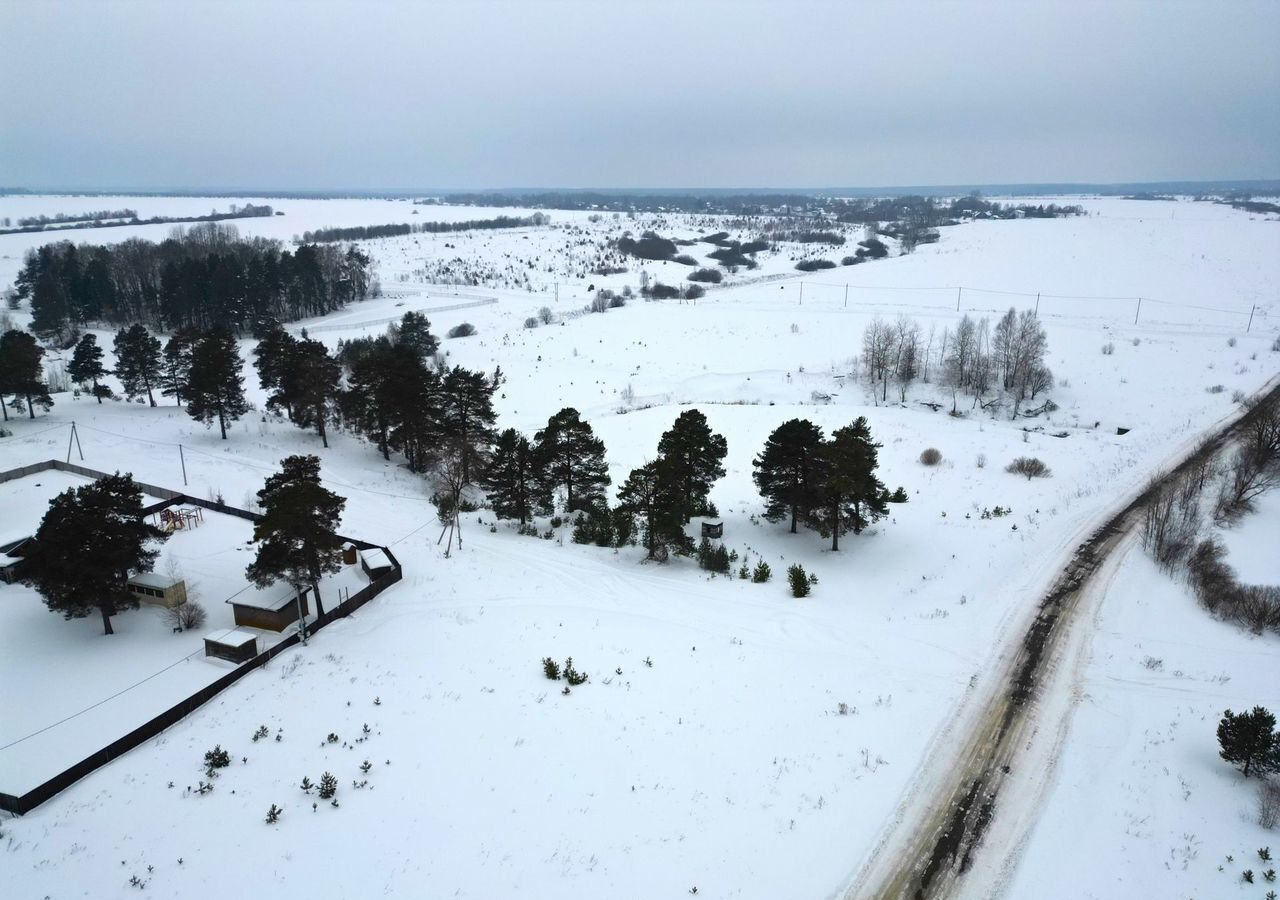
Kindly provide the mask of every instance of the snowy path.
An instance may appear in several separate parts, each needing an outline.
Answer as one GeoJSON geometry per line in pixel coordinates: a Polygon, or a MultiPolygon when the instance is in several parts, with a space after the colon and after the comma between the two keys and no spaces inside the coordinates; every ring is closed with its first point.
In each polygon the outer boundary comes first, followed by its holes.
{"type": "MultiPolygon", "coordinates": [[[[1006,649],[999,682],[980,704],[972,703],[945,727],[901,808],[893,832],[886,837],[845,895],[846,900],[868,896],[883,898],[993,897],[1011,879],[1020,852],[1048,788],[1070,724],[1073,696],[1082,680],[1088,645],[1087,630],[1076,625],[1097,609],[1131,539],[1150,493],[1146,490],[1109,517],[1074,551],[1047,593],[1019,643],[1006,649]],[[988,854],[1008,847],[1001,859],[985,859],[973,877],[965,880],[985,842],[988,854]],[[962,743],[948,740],[962,719],[966,724],[962,743]]],[[[1247,411],[1215,430],[1208,444],[1215,451],[1228,441],[1249,418],[1247,411]]],[[[1184,457],[1171,472],[1203,453],[1203,445],[1184,457]]],[[[1274,378],[1265,391],[1269,399],[1280,397],[1274,378]]]]}

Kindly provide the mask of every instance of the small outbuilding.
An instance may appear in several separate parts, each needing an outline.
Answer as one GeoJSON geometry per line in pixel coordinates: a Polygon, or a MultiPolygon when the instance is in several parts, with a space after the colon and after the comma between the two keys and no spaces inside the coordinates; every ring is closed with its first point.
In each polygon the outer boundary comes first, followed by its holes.
{"type": "Polygon", "coordinates": [[[235,625],[279,632],[309,613],[308,589],[304,589],[301,594],[286,582],[279,582],[266,588],[249,587],[225,602],[232,606],[235,625]]]}
{"type": "Polygon", "coordinates": [[[376,548],[362,551],[360,555],[361,568],[372,581],[392,570],[392,564],[385,551],[380,548],[376,548]]]}
{"type": "Polygon", "coordinates": [[[204,639],[206,657],[213,657],[237,663],[247,662],[257,654],[257,636],[250,632],[238,630],[229,630],[204,639]]]}
{"type": "Polygon", "coordinates": [[[153,572],[131,575],[126,585],[126,589],[144,603],[172,608],[186,602],[188,598],[185,580],[175,579],[153,572]]]}
{"type": "Polygon", "coordinates": [[[723,537],[723,522],[718,519],[703,519],[701,522],[701,537],[719,539],[723,537]]]}
{"type": "Polygon", "coordinates": [[[0,581],[7,583],[15,583],[21,579],[27,566],[26,556],[34,546],[32,538],[28,536],[6,542],[0,544],[0,581]]]}

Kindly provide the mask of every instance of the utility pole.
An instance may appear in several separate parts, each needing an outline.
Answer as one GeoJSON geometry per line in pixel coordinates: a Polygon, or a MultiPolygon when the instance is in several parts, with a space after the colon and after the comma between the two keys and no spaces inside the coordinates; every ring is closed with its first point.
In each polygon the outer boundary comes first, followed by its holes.
{"type": "Polygon", "coordinates": [[[559,285],[557,281],[554,285],[554,300],[558,305],[559,295],[559,285]]]}
{"type": "Polygon", "coordinates": [[[960,311],[961,301],[961,297],[962,287],[957,287],[957,300],[956,311],[960,311]]]}
{"type": "Polygon", "coordinates": [[[1255,311],[1256,311],[1256,304],[1251,307],[1251,311],[1249,317],[1248,324],[1246,330],[1248,333],[1251,329],[1251,326],[1255,311]]]}
{"type": "Polygon", "coordinates": [[[71,448],[73,442],[78,452],[80,461],[84,461],[83,451],[81,447],[75,422],[71,422],[71,431],[69,437],[67,456],[66,461],[69,465],[71,456],[71,448]]]}
{"type": "Polygon", "coordinates": [[[1142,298],[1138,296],[1137,301],[1137,306],[1135,311],[1135,315],[1134,324],[1138,324],[1139,317],[1141,306],[1142,298]]]}
{"type": "Polygon", "coordinates": [[[803,304],[804,283],[802,280],[799,285],[800,286],[799,297],[799,305],[803,304]]]}
{"type": "Polygon", "coordinates": [[[180,464],[181,464],[184,486],[188,486],[187,474],[185,468],[185,462],[182,445],[179,443],[180,464]]]}
{"type": "Polygon", "coordinates": [[[1038,315],[1038,309],[1040,301],[1040,293],[1037,293],[1036,298],[1035,311],[1035,315],[1039,316],[1038,315]]]}
{"type": "Polygon", "coordinates": [[[849,286],[847,283],[844,288],[844,308],[847,308],[849,286]]]}

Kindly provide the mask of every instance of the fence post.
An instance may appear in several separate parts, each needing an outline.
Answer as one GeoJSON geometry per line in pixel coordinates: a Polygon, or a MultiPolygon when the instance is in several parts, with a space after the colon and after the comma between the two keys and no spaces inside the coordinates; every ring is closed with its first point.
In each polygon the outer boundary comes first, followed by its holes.
{"type": "Polygon", "coordinates": [[[799,301],[799,305],[803,305],[804,282],[800,281],[799,301]]]}
{"type": "Polygon", "coordinates": [[[1256,304],[1251,307],[1251,311],[1249,317],[1248,324],[1246,330],[1248,333],[1251,329],[1251,326],[1255,311],[1256,311],[1256,304]]]}
{"type": "Polygon", "coordinates": [[[188,486],[187,474],[185,468],[185,462],[182,445],[179,444],[180,461],[182,472],[184,486],[188,486]]]}
{"type": "Polygon", "coordinates": [[[844,288],[844,308],[847,308],[849,286],[847,283],[844,288]]]}
{"type": "Polygon", "coordinates": [[[1137,301],[1137,306],[1135,311],[1135,315],[1134,324],[1138,324],[1139,317],[1141,306],[1142,298],[1138,296],[1137,301]]]}
{"type": "Polygon", "coordinates": [[[961,297],[962,287],[957,287],[957,298],[956,311],[960,311],[961,301],[961,297]]]}

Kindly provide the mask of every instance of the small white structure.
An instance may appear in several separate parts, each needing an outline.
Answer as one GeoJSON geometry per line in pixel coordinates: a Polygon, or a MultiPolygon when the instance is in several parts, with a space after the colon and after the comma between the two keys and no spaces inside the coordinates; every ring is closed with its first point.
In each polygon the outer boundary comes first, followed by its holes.
{"type": "Polygon", "coordinates": [[[361,551],[360,560],[362,569],[371,580],[375,580],[379,577],[392,569],[392,564],[386,553],[380,548],[361,551]]]}

